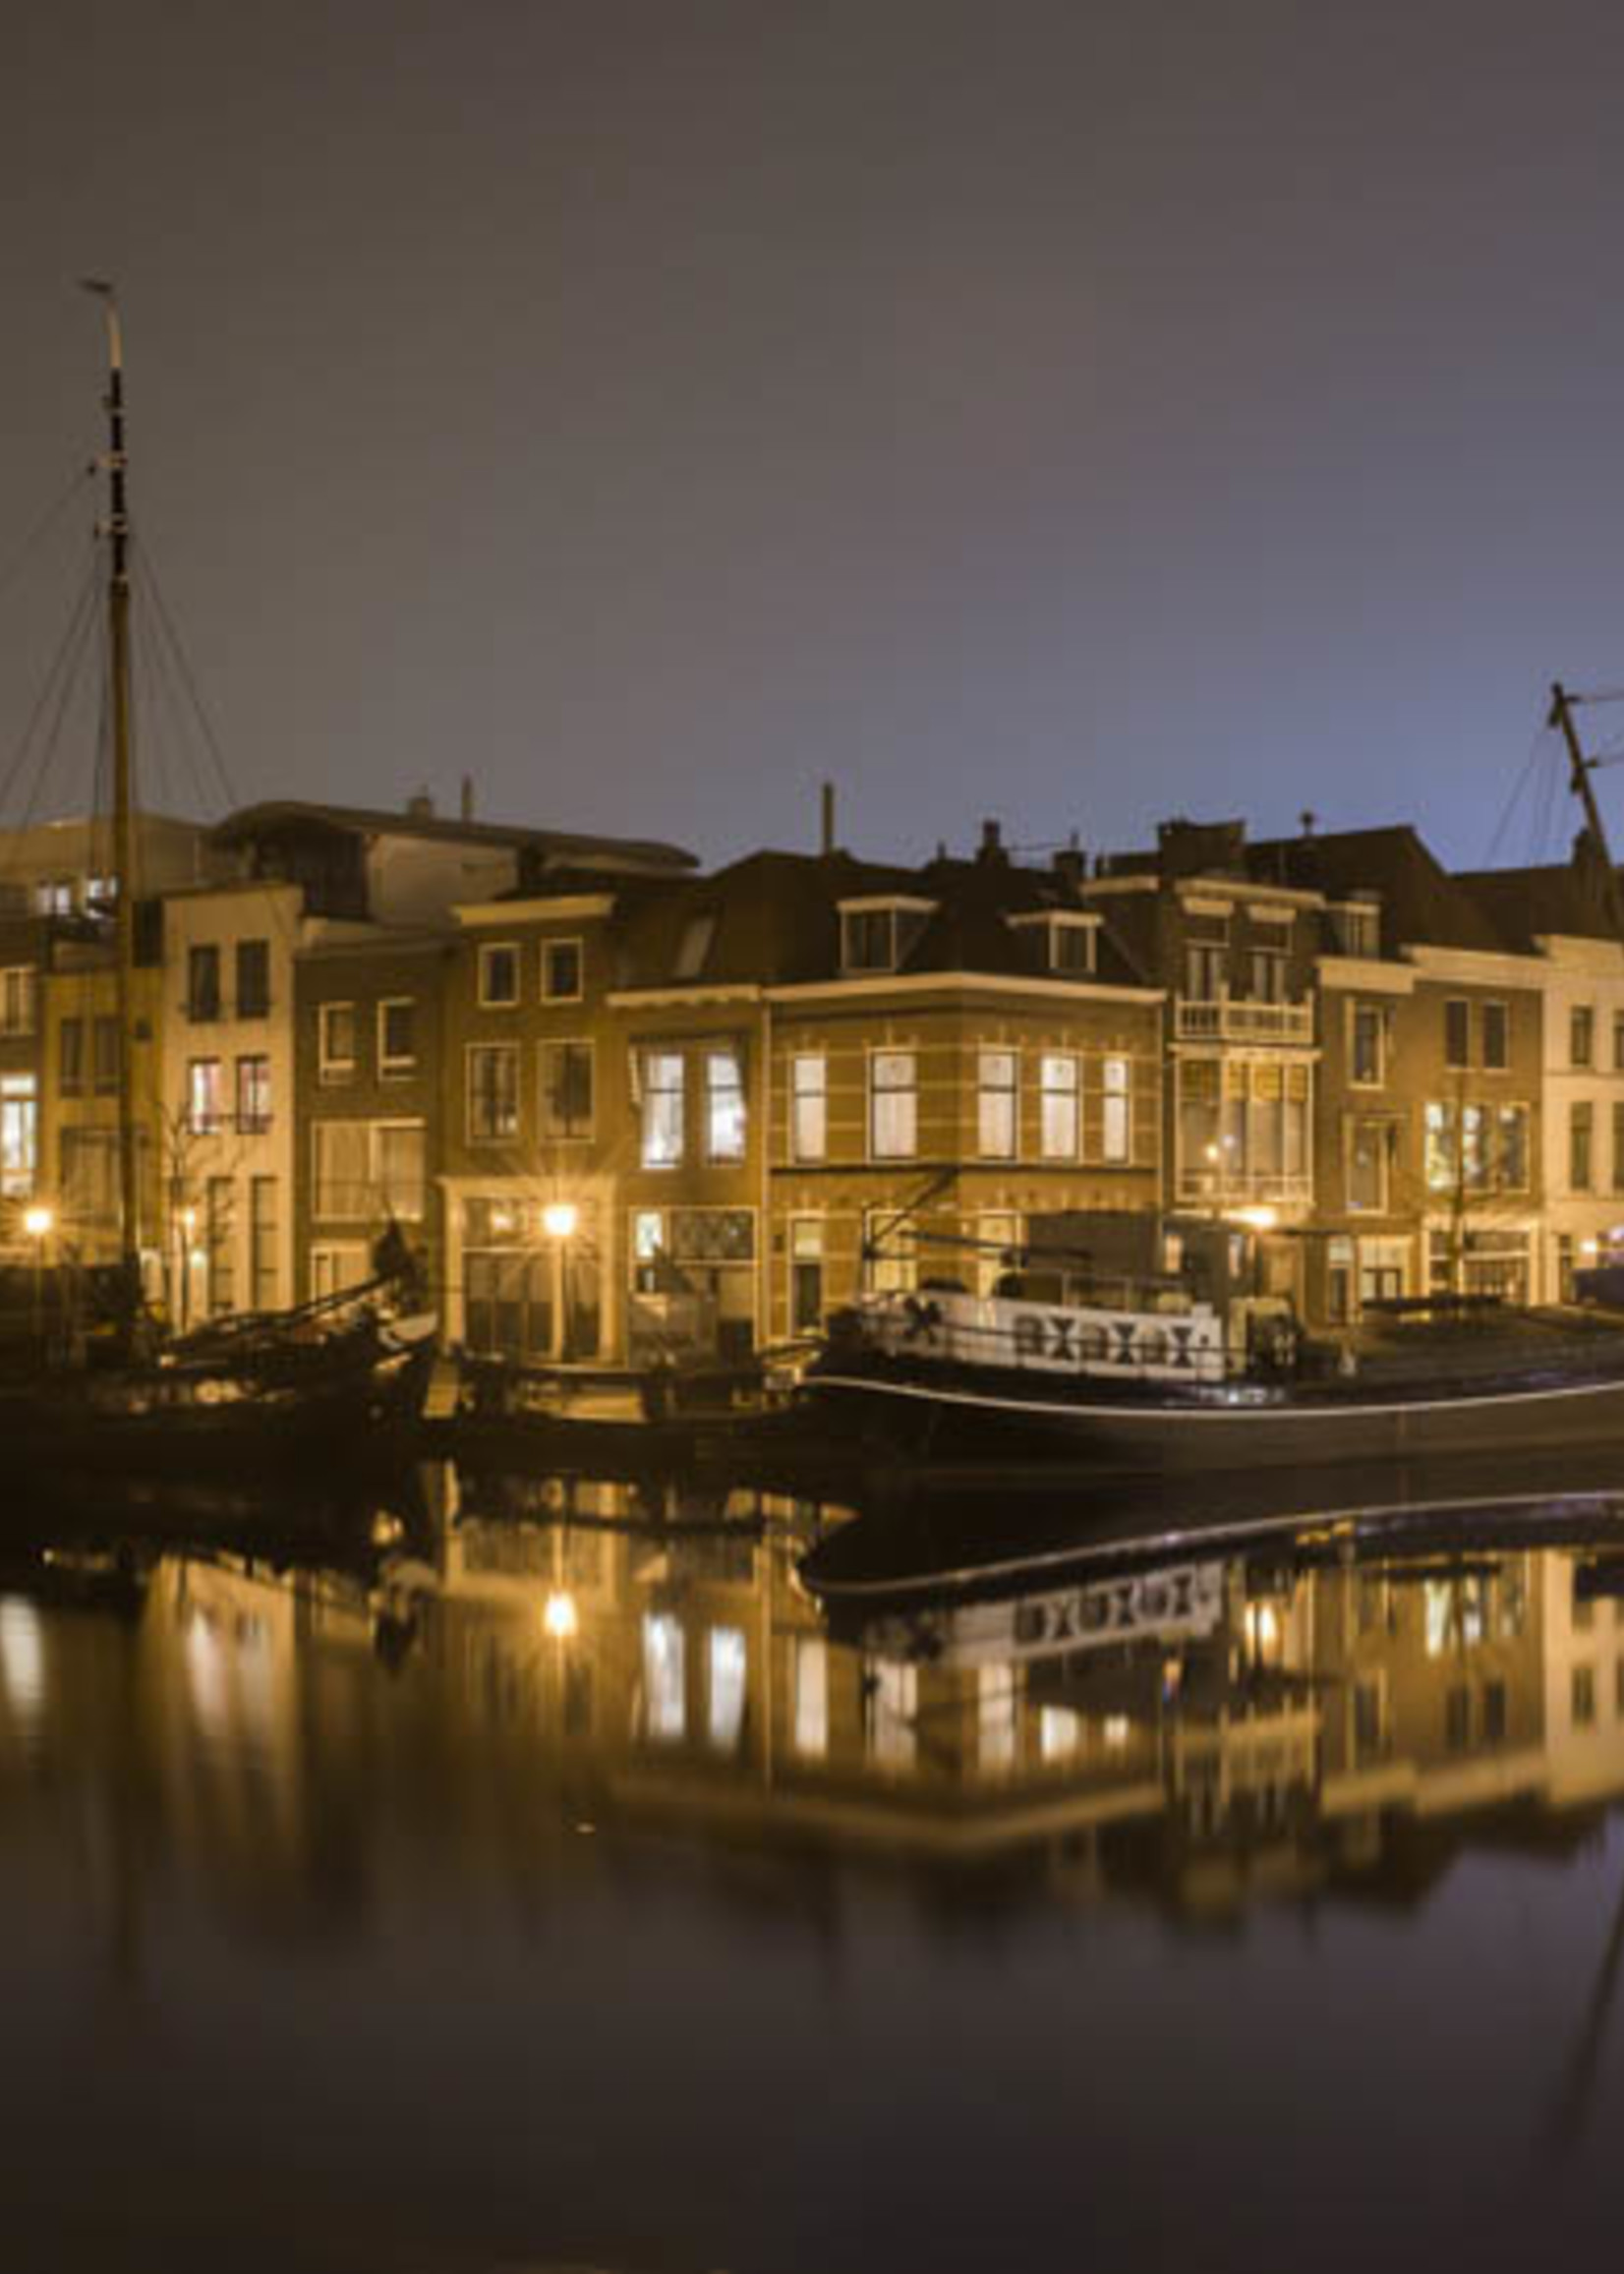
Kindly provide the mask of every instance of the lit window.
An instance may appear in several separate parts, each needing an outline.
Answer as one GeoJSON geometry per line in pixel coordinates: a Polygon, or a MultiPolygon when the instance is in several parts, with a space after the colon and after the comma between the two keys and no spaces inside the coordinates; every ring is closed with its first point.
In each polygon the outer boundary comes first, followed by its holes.
{"type": "Polygon", "coordinates": [[[33,966],[19,966],[0,970],[0,1035],[13,1038],[32,1035],[35,1026],[36,973],[33,966]]]}
{"type": "Polygon", "coordinates": [[[267,1133],[271,1126],[271,1097],[270,1061],[266,1054],[239,1057],[236,1063],[236,1115],[238,1134],[256,1135],[267,1133]]]}
{"type": "Polygon", "coordinates": [[[190,1060],[188,1072],[188,1126],[191,1133],[199,1136],[217,1134],[221,1127],[223,1108],[221,1060],[215,1058],[190,1060]]]}
{"type": "Polygon", "coordinates": [[[1046,1160],[1075,1160],[1078,1152],[1079,1129],[1077,1061],[1073,1055],[1045,1055],[1040,1062],[1041,1099],[1041,1153],[1046,1160]]]}
{"type": "Polygon", "coordinates": [[[739,1057],[735,1049],[706,1051],[707,1116],[707,1158],[715,1164],[743,1161],[746,1147],[746,1113],[739,1057]]]}
{"type": "Polygon", "coordinates": [[[1104,1096],[1103,1102],[1102,1151],[1105,1162],[1126,1165],[1131,1156],[1131,1126],[1129,1062],[1123,1058],[1107,1058],[1103,1066],[1104,1096]]]}
{"type": "Polygon", "coordinates": [[[791,1061],[791,1155],[798,1162],[823,1161],[827,1151],[827,1059],[822,1053],[795,1055],[791,1061]]]}
{"type": "Polygon", "coordinates": [[[648,1050],[642,1057],[642,1165],[652,1170],[680,1166],[684,1149],[684,1110],[685,1059],[681,1052],[648,1050]]]}
{"type": "Polygon", "coordinates": [[[517,1137],[519,1124],[518,1073],[518,1050],[515,1044],[471,1045],[468,1052],[467,1131],[473,1141],[497,1141],[517,1137]]]}
{"type": "Polygon", "coordinates": [[[877,1159],[903,1159],[915,1157],[917,1146],[916,1054],[909,1052],[875,1052],[870,1061],[871,1155],[877,1159]]]}
{"type": "Polygon", "coordinates": [[[594,1055],[591,1041],[546,1042],[541,1049],[542,1130],[544,1137],[574,1140],[590,1138],[594,1129],[594,1055]]]}
{"type": "Polygon", "coordinates": [[[679,1740],[684,1734],[686,1722],[684,1632],[678,1620],[667,1613],[648,1613],[643,1619],[643,1643],[646,1724],[650,1737],[665,1741],[679,1740]]]}
{"type": "Polygon", "coordinates": [[[795,1751],[810,1758],[824,1758],[828,1749],[828,1648],[823,1636],[796,1636],[793,1645],[793,1743],[795,1751]]]}
{"type": "Polygon", "coordinates": [[[733,1627],[715,1627],[709,1633],[709,1699],[708,1735],[711,1746],[721,1751],[735,1751],[742,1733],[746,1702],[747,1656],[744,1632],[733,1627]]]}
{"type": "Polygon", "coordinates": [[[982,1158],[1014,1159],[1017,1148],[1018,1094],[1016,1054],[1008,1050],[981,1050],[978,1055],[978,1150],[982,1158]]]}
{"type": "Polygon", "coordinates": [[[319,1078],[324,1083],[348,1081],[356,1072],[358,1024],[355,1005],[351,1002],[328,1002],[319,1006],[319,1078]]]}
{"type": "Polygon", "coordinates": [[[0,1193],[9,1197],[27,1197],[32,1191],[37,1171],[37,1102],[35,1077],[27,1074],[0,1076],[0,1193]]]}

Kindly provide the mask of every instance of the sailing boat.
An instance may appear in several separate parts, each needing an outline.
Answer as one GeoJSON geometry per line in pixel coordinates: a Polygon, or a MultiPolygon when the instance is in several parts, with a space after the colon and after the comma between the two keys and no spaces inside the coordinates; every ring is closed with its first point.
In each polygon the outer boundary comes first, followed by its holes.
{"type": "Polygon", "coordinates": [[[104,525],[112,796],[109,877],[115,978],[117,1262],[101,1276],[95,1317],[83,1274],[76,1290],[53,1288],[50,1333],[36,1265],[33,1333],[27,1351],[0,1374],[0,1442],[14,1465],[144,1476],[236,1475],[350,1458],[376,1439],[377,1428],[404,1414],[428,1368],[435,1320],[428,1316],[397,1316],[389,1301],[402,1276],[386,1262],[366,1285],[292,1311],[211,1322],[205,1330],[176,1339],[166,1335],[145,1301],[140,1254],[140,1134],[134,1077],[136,941],[130,547],[121,325],[111,286],[92,280],[106,316],[109,511],[104,525]]]}

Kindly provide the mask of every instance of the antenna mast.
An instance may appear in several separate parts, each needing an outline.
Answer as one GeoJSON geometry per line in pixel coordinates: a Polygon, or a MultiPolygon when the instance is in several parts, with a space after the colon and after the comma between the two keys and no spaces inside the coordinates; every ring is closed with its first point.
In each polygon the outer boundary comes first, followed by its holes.
{"type": "Polygon", "coordinates": [[[1579,699],[1555,681],[1546,725],[1560,729],[1570,760],[1571,787],[1584,811],[1587,835],[1596,863],[1596,880],[1604,913],[1616,937],[1624,943],[1624,899],[1590,777],[1596,761],[1585,757],[1571,713],[1579,699]]]}

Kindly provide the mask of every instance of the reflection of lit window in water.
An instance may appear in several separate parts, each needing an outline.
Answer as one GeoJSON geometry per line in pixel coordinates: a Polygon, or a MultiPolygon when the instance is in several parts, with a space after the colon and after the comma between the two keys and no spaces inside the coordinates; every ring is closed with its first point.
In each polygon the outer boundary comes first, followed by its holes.
{"type": "Polygon", "coordinates": [[[214,1739],[235,1726],[239,1735],[267,1738],[272,1724],[273,1677],[270,1631],[264,1618],[248,1612],[221,1618],[206,1609],[194,1608],[185,1633],[185,1656],[188,1684],[199,1726],[204,1735],[214,1739]]]}
{"type": "Polygon", "coordinates": [[[185,1639],[185,1660],[189,1690],[198,1721],[205,1736],[217,1736],[227,1724],[224,1654],[212,1621],[204,1612],[195,1610],[188,1624],[185,1639]]]}
{"type": "Polygon", "coordinates": [[[1424,1588],[1425,1645],[1427,1657],[1439,1657],[1449,1648],[1472,1648],[1483,1642],[1486,1631],[1487,1581],[1481,1574],[1474,1574],[1450,1579],[1425,1581],[1424,1588]]]}
{"type": "Polygon", "coordinates": [[[799,1636],[794,1641],[793,1741],[796,1752],[814,1758],[824,1758],[828,1748],[828,1666],[826,1642],[822,1636],[799,1636]]]}
{"type": "Polygon", "coordinates": [[[915,1758],[916,1738],[914,1723],[917,1702],[917,1669],[909,1664],[888,1660],[867,1660],[864,1672],[866,1731],[870,1752],[877,1761],[896,1767],[910,1766],[915,1758]]]}
{"type": "Polygon", "coordinates": [[[1069,1759],[1079,1750],[1081,1741],[1081,1723],[1078,1715],[1070,1708],[1045,1706],[1041,1709],[1039,1720],[1039,1740],[1041,1757],[1045,1762],[1069,1759]]]}
{"type": "Polygon", "coordinates": [[[990,1773],[1014,1768],[1016,1757],[1018,1699],[1015,1671],[1008,1662],[984,1663],[978,1670],[978,1756],[982,1770],[990,1773]]]}
{"type": "Polygon", "coordinates": [[[664,1740],[681,1739],[685,1729],[685,1679],[683,1631],[677,1619],[668,1614],[648,1613],[643,1620],[644,1667],[647,1732],[651,1737],[664,1740]]]}
{"type": "Polygon", "coordinates": [[[709,1639],[709,1738],[712,1746],[723,1751],[736,1748],[742,1731],[746,1695],[746,1649],[744,1633],[734,1627],[713,1627],[709,1639]]]}
{"type": "Polygon", "coordinates": [[[0,1676],[10,1708],[24,1734],[32,1734],[42,1717],[45,1689],[43,1639],[39,1615],[35,1605],[21,1597],[0,1598],[0,1676]]]}

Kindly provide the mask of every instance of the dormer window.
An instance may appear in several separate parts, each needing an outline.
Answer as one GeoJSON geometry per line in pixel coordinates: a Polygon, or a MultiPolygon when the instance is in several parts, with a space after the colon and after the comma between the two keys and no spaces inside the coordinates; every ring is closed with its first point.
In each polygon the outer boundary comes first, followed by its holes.
{"type": "Polygon", "coordinates": [[[936,904],[929,901],[897,897],[843,902],[840,904],[841,927],[841,970],[849,975],[895,972],[902,966],[936,904]]]}
{"type": "Polygon", "coordinates": [[[1372,899],[1360,899],[1351,902],[1332,905],[1328,911],[1329,931],[1334,952],[1347,957],[1378,957],[1380,953],[1379,930],[1379,903],[1372,899]]]}
{"type": "Polygon", "coordinates": [[[1097,915],[1045,911],[1010,917],[1012,928],[1034,939],[1044,970],[1057,976],[1078,979],[1094,976],[1096,969],[1097,936],[1101,920],[1097,915]]]}

